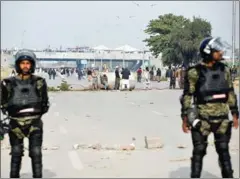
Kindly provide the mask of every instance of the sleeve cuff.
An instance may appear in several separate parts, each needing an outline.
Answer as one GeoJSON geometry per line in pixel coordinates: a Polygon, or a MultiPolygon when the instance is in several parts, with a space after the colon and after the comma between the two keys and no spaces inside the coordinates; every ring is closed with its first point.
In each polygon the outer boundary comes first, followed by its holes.
{"type": "Polygon", "coordinates": [[[233,115],[236,115],[238,119],[239,117],[239,111],[231,111],[232,116],[233,115]]]}
{"type": "Polygon", "coordinates": [[[186,112],[182,112],[181,115],[181,119],[183,120],[185,120],[183,119],[187,117],[187,113],[186,112]]]}

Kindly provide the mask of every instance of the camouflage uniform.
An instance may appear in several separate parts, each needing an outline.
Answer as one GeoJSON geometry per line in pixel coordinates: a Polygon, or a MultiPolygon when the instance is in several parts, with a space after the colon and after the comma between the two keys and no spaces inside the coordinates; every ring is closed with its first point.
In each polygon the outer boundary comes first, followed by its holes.
{"type": "Polygon", "coordinates": [[[23,141],[25,137],[29,138],[29,156],[32,160],[32,164],[33,176],[35,178],[42,178],[42,154],[41,149],[43,137],[43,123],[41,119],[41,116],[48,111],[49,106],[47,90],[47,86],[45,80],[42,78],[37,76],[33,76],[26,80],[22,80],[30,84],[32,80],[34,84],[35,84],[39,95],[41,99],[41,111],[36,113],[23,115],[19,115],[16,111],[18,111],[9,106],[9,101],[12,95],[12,91],[14,87],[14,81],[19,77],[13,77],[5,79],[1,82],[1,88],[2,92],[1,97],[1,109],[7,111],[9,115],[10,121],[11,130],[9,132],[9,136],[11,148],[11,167],[10,178],[19,178],[19,174],[21,166],[22,156],[24,155],[24,151],[23,147],[24,147],[23,141]]]}
{"type": "MultiPolygon", "coordinates": [[[[193,146],[193,152],[191,160],[191,178],[199,178],[201,174],[203,157],[206,155],[207,144],[207,140],[209,133],[213,132],[215,140],[215,145],[219,158],[219,163],[221,168],[222,176],[225,178],[231,178],[233,174],[231,162],[228,145],[231,137],[231,131],[232,125],[228,118],[229,111],[229,107],[232,113],[238,116],[238,112],[237,99],[233,88],[233,84],[231,79],[231,75],[229,70],[225,65],[224,72],[224,77],[228,84],[229,89],[228,94],[228,98],[226,102],[221,102],[209,103],[207,102],[204,104],[196,102],[198,114],[198,117],[201,121],[201,129],[196,129],[192,128],[191,130],[193,146]]],[[[181,111],[182,115],[182,119],[186,117],[188,113],[188,109],[190,109],[192,104],[192,99],[196,99],[196,92],[198,87],[199,77],[199,72],[196,66],[195,66],[188,69],[185,80],[184,85],[184,90],[182,98],[182,107],[181,111]]],[[[206,66],[203,62],[201,66],[206,66]]],[[[224,63],[217,62],[221,65],[224,63]]]]}

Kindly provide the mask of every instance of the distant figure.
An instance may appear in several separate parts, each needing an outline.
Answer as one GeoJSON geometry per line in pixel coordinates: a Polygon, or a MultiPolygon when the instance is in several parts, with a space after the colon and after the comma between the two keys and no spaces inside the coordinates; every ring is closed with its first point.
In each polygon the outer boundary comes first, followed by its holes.
{"type": "Polygon", "coordinates": [[[120,67],[116,66],[115,73],[115,84],[114,88],[115,90],[119,90],[120,86],[120,79],[119,68],[120,67]]]}
{"type": "Polygon", "coordinates": [[[157,76],[157,81],[160,82],[161,78],[161,71],[159,67],[157,70],[156,78],[157,76]]]}
{"type": "Polygon", "coordinates": [[[143,73],[144,77],[144,81],[145,85],[144,83],[145,87],[144,88],[146,89],[150,89],[151,88],[150,83],[150,76],[149,69],[150,68],[146,67],[143,73]]]}
{"type": "Polygon", "coordinates": [[[101,75],[101,83],[104,87],[105,90],[108,90],[109,88],[108,82],[108,78],[106,74],[105,73],[102,77],[101,75]]]}
{"type": "Polygon", "coordinates": [[[92,73],[91,69],[87,69],[88,81],[90,82],[92,79],[92,73]]]}
{"type": "Polygon", "coordinates": [[[142,75],[142,69],[140,67],[137,71],[137,82],[141,83],[142,75]]]}
{"type": "Polygon", "coordinates": [[[97,90],[98,88],[98,78],[97,74],[95,70],[93,70],[92,75],[92,82],[93,90],[97,90]]]}
{"type": "Polygon", "coordinates": [[[129,78],[131,74],[129,70],[127,69],[129,68],[124,68],[122,72],[121,71],[122,77],[122,89],[129,89],[130,85],[129,82],[129,78]]]}

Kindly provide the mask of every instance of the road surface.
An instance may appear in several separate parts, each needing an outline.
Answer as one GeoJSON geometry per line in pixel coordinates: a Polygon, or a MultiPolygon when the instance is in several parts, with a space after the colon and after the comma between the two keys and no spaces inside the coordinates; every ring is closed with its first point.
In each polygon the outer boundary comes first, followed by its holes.
{"type": "MultiPolygon", "coordinates": [[[[50,93],[51,108],[48,114],[44,115],[43,119],[44,123],[44,142],[43,147],[48,150],[43,150],[43,176],[47,178],[60,178],[67,177],[71,178],[88,177],[152,177],[159,178],[163,177],[172,178],[184,178],[189,177],[190,169],[190,161],[192,146],[189,134],[184,134],[181,130],[180,108],[179,99],[182,90],[172,90],[167,89],[163,90],[135,91],[129,92],[107,91],[95,92],[62,92],[50,93]],[[136,140],[134,142],[137,150],[131,151],[107,150],[81,149],[77,150],[73,148],[74,144],[81,144],[89,145],[98,143],[102,145],[112,146],[121,145],[127,145],[131,143],[133,136],[136,140]],[[144,136],[153,137],[160,137],[164,145],[162,149],[155,150],[144,149],[144,136]],[[178,145],[183,145],[186,147],[179,150],[178,145]]],[[[208,153],[204,160],[204,165],[202,175],[203,178],[216,178],[221,177],[217,161],[218,157],[212,144],[213,139],[211,134],[209,141],[208,153]]],[[[235,177],[239,177],[239,130],[233,130],[233,136],[230,144],[233,167],[235,177]]],[[[9,175],[9,170],[10,162],[9,149],[3,148],[1,151],[1,177],[6,179],[9,175]]],[[[21,172],[21,177],[26,178],[32,178],[30,158],[28,156],[28,150],[26,149],[21,172]]],[[[3,143],[7,146],[7,138],[3,143]]],[[[25,145],[27,149],[27,139],[25,145]]]]}

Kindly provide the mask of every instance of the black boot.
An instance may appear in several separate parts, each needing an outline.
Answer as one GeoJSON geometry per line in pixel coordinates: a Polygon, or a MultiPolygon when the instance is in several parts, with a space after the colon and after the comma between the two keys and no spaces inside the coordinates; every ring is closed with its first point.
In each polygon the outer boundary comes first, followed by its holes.
{"type": "Polygon", "coordinates": [[[233,175],[233,173],[231,161],[225,161],[223,162],[219,161],[219,165],[221,170],[222,178],[234,178],[233,175]]]}
{"type": "Polygon", "coordinates": [[[191,158],[191,178],[199,178],[201,177],[202,165],[202,158],[199,156],[195,156],[191,158]]]}
{"type": "Polygon", "coordinates": [[[40,156],[36,157],[32,157],[32,166],[33,178],[42,178],[42,157],[38,157],[40,156]]]}
{"type": "Polygon", "coordinates": [[[11,159],[11,165],[10,178],[20,178],[20,173],[22,158],[21,156],[12,156],[11,159]]]}

